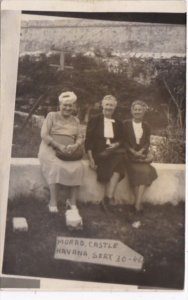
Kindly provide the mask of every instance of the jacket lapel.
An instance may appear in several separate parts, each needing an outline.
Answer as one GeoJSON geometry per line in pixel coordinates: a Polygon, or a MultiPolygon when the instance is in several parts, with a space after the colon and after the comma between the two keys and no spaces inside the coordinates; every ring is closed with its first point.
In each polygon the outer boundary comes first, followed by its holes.
{"type": "Polygon", "coordinates": [[[140,142],[141,147],[145,142],[145,135],[146,133],[145,124],[143,121],[142,124],[143,134],[140,141],[140,142]]]}
{"type": "Polygon", "coordinates": [[[98,126],[98,133],[100,137],[104,138],[104,119],[103,115],[100,115],[98,121],[97,128],[98,126]]]}
{"type": "Polygon", "coordinates": [[[136,140],[133,127],[132,120],[130,120],[129,125],[130,140],[130,144],[134,146],[136,145],[136,140]]]}

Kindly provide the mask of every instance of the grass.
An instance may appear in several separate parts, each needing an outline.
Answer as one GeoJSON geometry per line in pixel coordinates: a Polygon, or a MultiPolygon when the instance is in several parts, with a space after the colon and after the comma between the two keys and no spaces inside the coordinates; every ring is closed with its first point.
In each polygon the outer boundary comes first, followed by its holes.
{"type": "Polygon", "coordinates": [[[141,286],[183,289],[184,271],[184,203],[174,206],[170,204],[155,206],[148,204],[144,204],[144,212],[141,214],[136,213],[131,205],[111,206],[107,214],[100,210],[99,205],[87,204],[79,204],[79,209],[84,221],[84,226],[83,231],[76,232],[70,231],[66,228],[64,214],[60,214],[55,216],[49,214],[45,203],[41,203],[36,199],[18,199],[13,202],[9,202],[8,208],[3,273],[7,274],[40,277],[112,283],[128,284],[141,286]],[[142,271],[135,271],[122,268],[85,263],[67,261],[54,259],[56,236],[81,237],[88,238],[111,239],[119,240],[136,251],[144,256],[144,265],[142,271]],[[12,218],[16,216],[21,216],[27,219],[29,226],[29,231],[26,233],[15,233],[12,229],[12,218]],[[140,220],[141,226],[137,229],[132,227],[133,222],[140,220]]]}

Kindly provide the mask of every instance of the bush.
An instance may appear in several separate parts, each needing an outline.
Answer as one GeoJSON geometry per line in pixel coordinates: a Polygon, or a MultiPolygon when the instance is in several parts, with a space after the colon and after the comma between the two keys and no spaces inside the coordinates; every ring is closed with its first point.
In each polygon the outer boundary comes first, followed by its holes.
{"type": "Polygon", "coordinates": [[[175,164],[181,163],[185,163],[185,138],[183,134],[182,135],[182,131],[177,128],[172,127],[168,127],[166,131],[166,137],[165,137],[161,139],[159,144],[157,145],[151,145],[151,154],[152,152],[154,158],[154,162],[167,163],[177,163],[175,164]]]}
{"type": "MultiPolygon", "coordinates": [[[[184,114],[185,102],[184,104],[185,92],[185,61],[181,58],[166,59],[156,60],[152,58],[147,59],[135,58],[131,58],[125,62],[119,58],[112,57],[106,53],[105,60],[101,56],[89,57],[83,55],[69,52],[65,62],[65,66],[64,70],[59,70],[58,67],[59,58],[56,54],[50,57],[44,53],[36,56],[28,56],[20,57],[18,73],[17,96],[16,109],[22,111],[24,106],[24,112],[29,112],[32,106],[40,99],[33,113],[45,115],[51,109],[55,110],[58,106],[58,95],[65,89],[70,89],[74,91],[78,97],[79,117],[83,122],[87,120],[88,114],[96,114],[96,107],[100,102],[104,95],[109,94],[116,96],[119,101],[117,112],[117,117],[123,120],[130,117],[130,107],[133,100],[138,99],[144,100],[148,104],[150,108],[145,117],[150,124],[152,129],[152,133],[158,135],[166,137],[157,146],[153,145],[151,149],[154,155],[154,160],[158,162],[171,163],[184,163],[185,159],[185,139],[184,135],[179,128],[177,123],[169,122],[168,117],[170,113],[172,116],[172,120],[178,120],[178,114],[176,105],[172,99],[176,100],[180,113],[184,114]],[[109,69],[108,62],[117,62],[118,59],[119,64],[114,71],[109,69]],[[145,82],[140,83],[138,79],[140,74],[150,79],[149,84],[145,82]],[[51,64],[57,64],[57,67],[51,64]]],[[[19,139],[19,133],[15,131],[14,135],[16,144],[18,140],[24,145],[24,142],[19,139]]],[[[33,153],[32,156],[36,156],[36,148],[33,152],[28,148],[29,152],[33,153]]],[[[182,127],[184,128],[184,119],[182,114],[182,127]]],[[[24,156],[30,155],[25,151],[24,156]]],[[[36,134],[32,132],[28,134],[36,134]]]]}

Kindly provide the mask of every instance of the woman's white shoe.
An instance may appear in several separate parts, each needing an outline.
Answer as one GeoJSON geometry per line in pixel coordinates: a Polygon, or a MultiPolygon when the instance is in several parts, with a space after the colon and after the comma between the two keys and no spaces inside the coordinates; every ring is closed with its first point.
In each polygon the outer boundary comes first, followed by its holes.
{"type": "Polygon", "coordinates": [[[57,206],[52,206],[48,205],[48,209],[50,213],[58,213],[58,209],[57,206]]]}
{"type": "Polygon", "coordinates": [[[67,201],[67,207],[69,207],[70,208],[66,210],[65,214],[66,224],[69,229],[76,229],[78,230],[83,228],[83,222],[78,210],[76,206],[75,205],[71,205],[69,201],[67,201]]]}

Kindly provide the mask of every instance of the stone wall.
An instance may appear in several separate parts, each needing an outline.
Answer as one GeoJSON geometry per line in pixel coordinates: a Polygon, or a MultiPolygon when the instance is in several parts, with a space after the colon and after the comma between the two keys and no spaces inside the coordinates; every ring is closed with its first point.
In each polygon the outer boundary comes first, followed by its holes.
{"type": "Polygon", "coordinates": [[[47,52],[54,48],[68,48],[74,51],[88,51],[91,47],[95,47],[109,49],[111,48],[117,51],[126,53],[130,52],[141,53],[174,53],[185,54],[185,25],[145,23],[120,22],[89,20],[68,19],[68,20],[39,22],[35,21],[23,22],[22,24],[21,33],[20,52],[41,51],[47,52]]]}
{"type": "MultiPolygon", "coordinates": [[[[40,167],[38,159],[32,158],[13,158],[11,165],[9,193],[9,199],[12,200],[23,196],[29,199],[33,196],[40,201],[49,201],[49,191],[46,183],[41,173],[40,167]]],[[[162,164],[157,163],[153,164],[157,171],[158,177],[147,190],[143,201],[155,204],[163,204],[168,202],[174,205],[178,204],[181,201],[185,201],[185,165],[167,164],[162,164]]],[[[83,160],[84,172],[83,184],[80,189],[79,196],[79,201],[87,203],[87,202],[98,203],[102,200],[104,193],[104,187],[96,181],[96,175],[94,171],[90,169],[87,160],[83,160]]],[[[133,204],[133,196],[129,184],[127,176],[118,184],[115,196],[115,204],[133,204]]]]}

